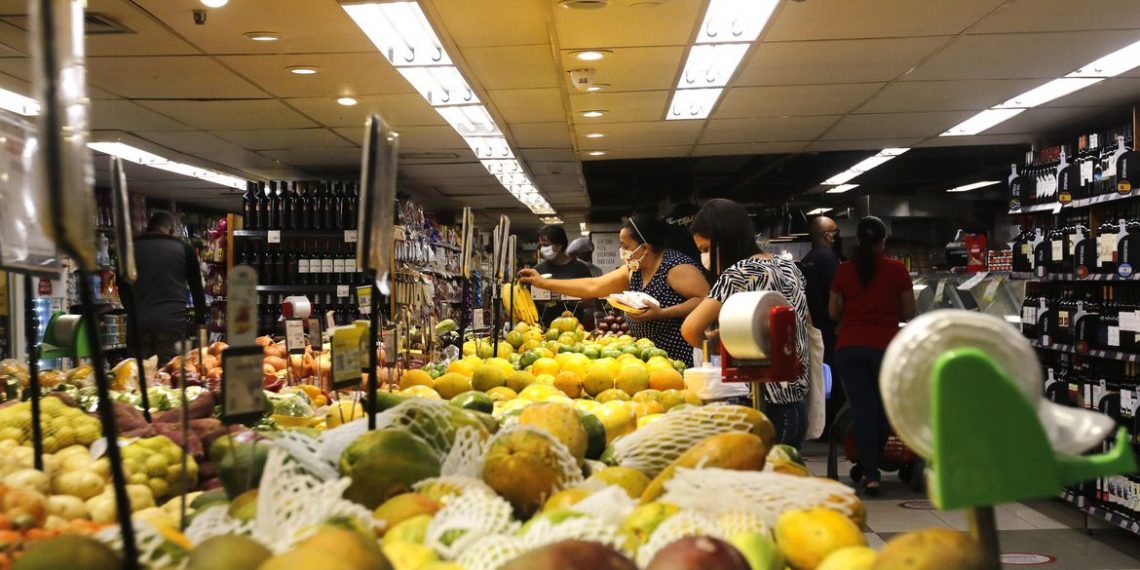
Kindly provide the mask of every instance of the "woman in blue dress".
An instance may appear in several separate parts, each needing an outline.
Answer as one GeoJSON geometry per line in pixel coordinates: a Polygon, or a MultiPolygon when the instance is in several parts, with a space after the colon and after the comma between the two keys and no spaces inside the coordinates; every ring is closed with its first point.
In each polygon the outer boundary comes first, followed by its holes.
{"type": "Polygon", "coordinates": [[[561,294],[587,299],[600,299],[612,294],[627,291],[644,292],[658,301],[659,307],[651,307],[644,313],[636,316],[628,315],[631,336],[652,340],[656,346],[668,352],[670,358],[692,365],[692,349],[681,335],[681,325],[688,314],[699,305],[709,292],[709,284],[695,260],[664,246],[669,234],[669,227],[655,217],[638,214],[624,221],[619,235],[621,246],[620,254],[623,266],[599,277],[561,280],[543,278],[533,269],[523,269],[519,276],[522,283],[561,294]]]}

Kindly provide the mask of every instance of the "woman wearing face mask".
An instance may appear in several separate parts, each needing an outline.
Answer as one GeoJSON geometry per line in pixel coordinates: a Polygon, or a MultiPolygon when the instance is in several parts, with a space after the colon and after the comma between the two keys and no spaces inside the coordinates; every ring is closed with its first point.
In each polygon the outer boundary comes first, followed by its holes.
{"type": "Polygon", "coordinates": [[[718,278],[708,296],[684,321],[681,333],[691,346],[701,346],[706,339],[706,332],[715,325],[724,302],[735,293],[754,291],[777,291],[786,298],[795,311],[797,324],[797,355],[803,367],[802,375],[791,381],[763,384],[764,410],[775,426],[778,441],[799,448],[807,432],[807,412],[804,399],[808,391],[808,326],[810,315],[806,298],[804,277],[794,263],[762,252],[756,242],[754,225],[746,210],[732,200],[714,199],[705,204],[694,219],[691,229],[694,241],[701,254],[703,265],[718,278]]]}
{"type": "Polygon", "coordinates": [[[596,278],[561,280],[543,278],[541,268],[525,269],[519,273],[523,283],[554,292],[584,298],[599,298],[626,291],[641,291],[651,296],[661,304],[638,316],[626,315],[630,322],[630,332],[633,336],[652,340],[656,346],[668,352],[671,358],[692,365],[692,351],[680,334],[681,323],[709,291],[708,283],[694,261],[686,256],[663,246],[670,230],[656,217],[638,214],[624,221],[619,235],[621,246],[620,255],[624,266],[596,278]]]}
{"type": "MultiPolygon", "coordinates": [[[[539,274],[548,275],[555,280],[569,280],[591,277],[589,267],[584,263],[566,254],[568,243],[567,235],[561,225],[548,225],[538,231],[539,254],[543,260],[533,269],[539,274]]],[[[552,321],[561,316],[564,311],[572,311],[581,322],[587,315],[578,301],[538,301],[541,312],[540,319],[544,327],[549,327],[552,321]]],[[[575,295],[584,298],[593,298],[587,296],[575,295]]]]}

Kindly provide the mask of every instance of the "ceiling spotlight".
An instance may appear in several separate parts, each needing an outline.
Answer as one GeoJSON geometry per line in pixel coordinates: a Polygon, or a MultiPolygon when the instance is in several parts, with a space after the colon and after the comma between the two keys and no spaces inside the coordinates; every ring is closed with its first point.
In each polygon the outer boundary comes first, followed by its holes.
{"type": "Polygon", "coordinates": [[[227,5],[229,0],[201,0],[201,3],[206,6],[212,8],[219,8],[227,5]]]}
{"type": "Polygon", "coordinates": [[[291,73],[299,75],[314,75],[318,73],[317,68],[312,66],[292,66],[287,68],[291,73]]]}
{"type": "Polygon", "coordinates": [[[588,110],[581,113],[582,116],[588,118],[594,118],[601,117],[609,111],[601,110],[588,110]]]}
{"type": "Polygon", "coordinates": [[[280,40],[282,38],[281,34],[270,32],[249,32],[244,34],[245,37],[253,41],[264,42],[271,42],[280,40]]]}
{"type": "Polygon", "coordinates": [[[589,156],[602,156],[607,154],[607,152],[605,151],[590,151],[592,152],[588,152],[589,156]]]}
{"type": "Polygon", "coordinates": [[[358,104],[358,100],[352,97],[346,97],[341,97],[337,99],[337,104],[344,106],[354,106],[358,104]]]}
{"type": "Polygon", "coordinates": [[[582,51],[578,51],[574,54],[577,59],[581,61],[597,61],[603,59],[608,56],[613,54],[611,50],[584,50],[582,51]]]}
{"type": "Polygon", "coordinates": [[[612,85],[604,83],[595,83],[586,88],[586,92],[599,92],[603,90],[608,89],[612,85]]]}
{"type": "Polygon", "coordinates": [[[595,132],[593,133],[589,133],[584,136],[587,138],[591,139],[595,139],[604,138],[606,135],[603,133],[595,132]]]}

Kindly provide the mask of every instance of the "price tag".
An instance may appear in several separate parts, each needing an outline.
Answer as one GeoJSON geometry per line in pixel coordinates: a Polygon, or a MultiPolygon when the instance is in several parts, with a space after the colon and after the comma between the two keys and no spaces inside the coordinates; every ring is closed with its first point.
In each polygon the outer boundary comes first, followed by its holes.
{"type": "Polygon", "coordinates": [[[265,412],[265,398],[263,381],[264,375],[262,371],[263,349],[259,346],[231,347],[222,353],[223,378],[221,383],[222,397],[222,418],[229,422],[247,422],[259,420],[265,412]]]}
{"type": "Polygon", "coordinates": [[[349,285],[338,285],[336,291],[337,297],[349,297],[349,285]]]}
{"type": "Polygon", "coordinates": [[[369,362],[370,356],[368,351],[375,348],[375,346],[370,333],[371,327],[367,325],[361,326],[359,324],[355,327],[360,331],[359,343],[358,350],[359,350],[361,371],[362,375],[369,373],[369,362]]]}
{"type": "Polygon", "coordinates": [[[531,289],[532,297],[534,301],[548,301],[552,299],[551,294],[549,291],[532,286],[531,289]]]}
{"type": "Polygon", "coordinates": [[[269,230],[267,234],[267,242],[271,244],[281,243],[281,230],[269,230]]]}
{"type": "Polygon", "coordinates": [[[999,277],[989,283],[983,293],[983,299],[988,302],[992,302],[994,300],[997,291],[999,287],[1004,280],[1003,278],[999,277]]]}
{"type": "Polygon", "coordinates": [[[345,230],[344,235],[344,243],[356,243],[358,239],[358,235],[357,230],[345,230]]]}
{"type": "Polygon", "coordinates": [[[934,298],[934,302],[941,303],[943,299],[945,286],[945,280],[941,280],[937,283],[934,298]]]}
{"type": "Polygon", "coordinates": [[[365,286],[357,287],[356,292],[358,305],[358,309],[361,314],[369,314],[371,311],[371,300],[373,287],[371,285],[365,286]]]}
{"type": "Polygon", "coordinates": [[[332,373],[333,385],[335,389],[341,389],[358,386],[361,379],[361,362],[360,341],[361,329],[354,326],[340,327],[333,330],[332,345],[332,373]]]}
{"type": "Polygon", "coordinates": [[[475,329],[479,329],[485,326],[484,323],[484,313],[483,309],[474,309],[472,312],[472,316],[473,326],[475,329]]]}
{"type": "Polygon", "coordinates": [[[979,284],[983,280],[988,276],[988,272],[980,272],[961,284],[956,288],[959,290],[966,291],[971,289],[979,284]]]}
{"type": "Polygon", "coordinates": [[[319,318],[310,318],[308,322],[309,326],[310,342],[313,348],[314,352],[319,352],[324,349],[323,342],[323,335],[319,318]]]}
{"type": "Polygon", "coordinates": [[[1107,345],[1110,347],[1120,347],[1120,327],[1109,326],[1107,329],[1107,345]]]}
{"type": "Polygon", "coordinates": [[[242,265],[234,268],[230,273],[227,279],[227,293],[228,299],[226,315],[226,328],[227,338],[232,347],[242,347],[254,345],[257,334],[258,297],[256,292],[257,282],[257,274],[250,266],[242,265]]]}
{"type": "Polygon", "coordinates": [[[285,321],[286,339],[285,337],[287,351],[291,354],[303,354],[305,346],[304,337],[304,325],[302,320],[298,319],[290,319],[285,321]]]}

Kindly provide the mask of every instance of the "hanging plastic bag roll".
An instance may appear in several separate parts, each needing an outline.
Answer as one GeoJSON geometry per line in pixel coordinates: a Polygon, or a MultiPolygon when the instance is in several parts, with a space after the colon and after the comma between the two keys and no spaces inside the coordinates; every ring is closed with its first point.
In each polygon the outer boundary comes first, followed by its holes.
{"type": "Polygon", "coordinates": [[[721,342],[729,354],[736,359],[751,360],[766,359],[770,349],[769,316],[773,308],[790,305],[781,293],[770,291],[752,291],[739,293],[730,296],[723,305],[719,315],[719,333],[721,342]]]}

